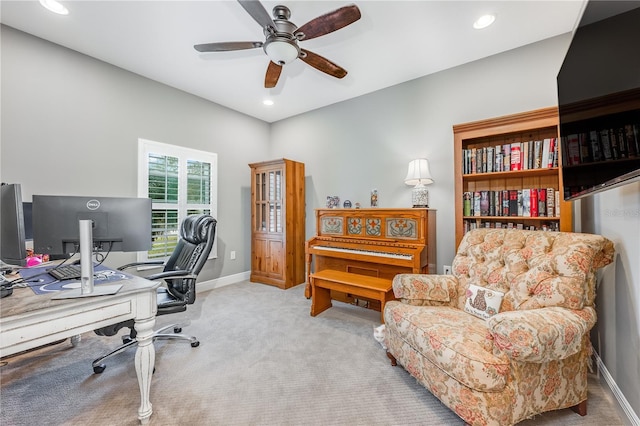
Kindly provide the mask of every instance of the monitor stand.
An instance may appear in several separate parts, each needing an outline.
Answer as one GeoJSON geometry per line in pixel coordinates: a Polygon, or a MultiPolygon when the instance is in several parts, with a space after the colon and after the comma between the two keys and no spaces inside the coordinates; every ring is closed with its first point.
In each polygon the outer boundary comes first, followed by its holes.
{"type": "Polygon", "coordinates": [[[101,285],[97,287],[94,286],[94,272],[92,258],[93,241],[92,232],[93,221],[89,220],[79,220],[80,257],[81,265],[81,277],[80,281],[81,285],[79,289],[60,292],[52,297],[52,299],[60,299],[89,297],[116,294],[122,286],[121,284],[113,285],[101,285]]]}

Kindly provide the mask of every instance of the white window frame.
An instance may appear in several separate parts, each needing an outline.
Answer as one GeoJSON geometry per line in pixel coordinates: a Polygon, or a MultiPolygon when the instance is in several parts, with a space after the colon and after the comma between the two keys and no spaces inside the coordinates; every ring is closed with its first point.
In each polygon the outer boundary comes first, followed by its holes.
{"type": "MultiPolygon", "coordinates": [[[[217,154],[208,152],[164,143],[138,138],[138,197],[148,197],[148,192],[149,172],[148,157],[149,153],[175,157],[179,158],[179,174],[178,181],[179,185],[178,196],[178,203],[170,206],[178,210],[178,224],[182,223],[186,215],[188,209],[194,205],[188,205],[186,200],[187,188],[187,169],[186,164],[188,160],[194,160],[211,164],[210,189],[211,187],[210,205],[206,205],[214,218],[217,218],[217,177],[218,171],[217,158],[217,154]]],[[[217,234],[210,254],[209,259],[217,258],[217,234]]],[[[144,251],[138,253],[137,257],[139,262],[148,261],[148,253],[144,251]]],[[[162,260],[159,257],[152,260],[162,260]]]]}

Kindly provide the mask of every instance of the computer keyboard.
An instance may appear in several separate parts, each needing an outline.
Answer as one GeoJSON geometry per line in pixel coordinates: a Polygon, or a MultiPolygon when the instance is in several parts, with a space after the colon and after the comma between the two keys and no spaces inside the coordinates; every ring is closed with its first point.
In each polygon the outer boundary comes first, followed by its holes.
{"type": "Polygon", "coordinates": [[[64,280],[68,280],[77,279],[81,278],[81,265],[63,265],[56,268],[48,269],[47,273],[56,279],[61,281],[64,280]]]}

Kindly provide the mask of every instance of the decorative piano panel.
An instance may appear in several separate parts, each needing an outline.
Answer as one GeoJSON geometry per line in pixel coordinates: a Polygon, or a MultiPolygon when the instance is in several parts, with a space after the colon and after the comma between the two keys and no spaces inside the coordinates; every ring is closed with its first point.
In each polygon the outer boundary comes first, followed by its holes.
{"type": "MultiPolygon", "coordinates": [[[[435,273],[436,269],[435,233],[436,227],[436,211],[432,209],[418,208],[398,209],[369,208],[365,209],[316,209],[316,236],[306,242],[307,277],[312,271],[312,263],[316,272],[326,269],[336,270],[364,275],[392,279],[397,273],[435,273]]],[[[308,278],[305,295],[310,298],[311,290],[308,278]]],[[[349,301],[349,294],[342,298],[331,296],[339,300],[349,301]]]]}
{"type": "Polygon", "coordinates": [[[424,241],[427,234],[427,223],[426,218],[430,209],[320,209],[316,210],[317,236],[340,236],[358,238],[371,238],[382,241],[405,240],[424,241]]]}

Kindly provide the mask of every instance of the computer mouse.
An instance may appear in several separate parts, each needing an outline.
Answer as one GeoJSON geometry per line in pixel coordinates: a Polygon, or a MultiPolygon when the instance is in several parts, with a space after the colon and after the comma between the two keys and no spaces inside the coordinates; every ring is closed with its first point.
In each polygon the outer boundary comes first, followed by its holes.
{"type": "Polygon", "coordinates": [[[0,298],[3,298],[9,296],[13,293],[13,289],[10,283],[4,283],[0,284],[0,298]]]}

